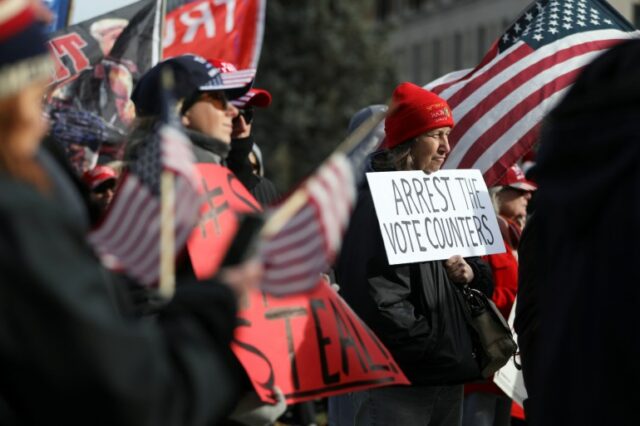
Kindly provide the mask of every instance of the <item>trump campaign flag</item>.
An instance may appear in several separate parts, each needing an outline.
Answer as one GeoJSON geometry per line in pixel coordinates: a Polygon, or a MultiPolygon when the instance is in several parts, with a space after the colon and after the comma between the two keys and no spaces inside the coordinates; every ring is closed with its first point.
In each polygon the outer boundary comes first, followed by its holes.
{"type": "Polygon", "coordinates": [[[454,72],[424,86],[448,101],[457,122],[449,137],[452,150],[442,168],[472,168],[481,170],[488,186],[494,185],[507,169],[531,149],[537,138],[539,125],[543,117],[559,100],[571,85],[584,66],[605,50],[622,41],[639,36],[633,26],[604,0],[539,0],[531,4],[494,44],[478,66],[467,72],[454,72]]]}
{"type": "MultiPolygon", "coordinates": [[[[135,117],[135,108],[130,99],[133,88],[141,75],[158,62],[161,56],[161,36],[162,0],[141,0],[125,7],[114,10],[91,19],[62,29],[52,34],[49,41],[49,49],[54,62],[55,70],[49,89],[48,101],[50,105],[66,104],[71,107],[99,115],[108,125],[125,130],[135,117]]],[[[116,151],[119,140],[107,141],[103,153],[110,148],[116,151]]],[[[116,153],[106,152],[112,157],[117,157],[116,153]]]]}
{"type": "Polygon", "coordinates": [[[169,1],[165,23],[165,33],[163,47],[163,56],[167,58],[187,53],[193,53],[209,59],[216,58],[224,60],[233,64],[239,69],[256,68],[261,50],[264,28],[266,0],[213,0],[177,1],[169,1]]]}

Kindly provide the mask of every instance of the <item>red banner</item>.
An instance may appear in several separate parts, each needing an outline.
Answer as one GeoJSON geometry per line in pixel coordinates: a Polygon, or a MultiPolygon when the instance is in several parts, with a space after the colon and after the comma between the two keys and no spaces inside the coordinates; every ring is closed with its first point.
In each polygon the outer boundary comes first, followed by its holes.
{"type": "Polygon", "coordinates": [[[219,267],[239,226],[238,213],[254,213],[262,211],[260,205],[230,170],[220,165],[200,163],[196,165],[202,178],[199,191],[204,201],[200,209],[201,215],[200,223],[194,230],[187,243],[188,250],[196,276],[200,279],[212,277],[219,267]]]}
{"type": "Polygon", "coordinates": [[[324,281],[309,292],[280,298],[257,292],[252,294],[240,315],[240,322],[232,348],[246,370],[260,398],[266,402],[274,402],[273,385],[279,386],[289,404],[369,388],[392,385],[409,385],[408,381],[388,351],[373,333],[356,315],[329,285],[324,281]]]}
{"type": "Polygon", "coordinates": [[[239,69],[256,68],[261,48],[264,25],[264,17],[266,0],[200,0],[191,2],[168,13],[165,22],[164,52],[163,56],[167,58],[189,53],[197,54],[208,59],[220,59],[233,63],[239,69]]]}

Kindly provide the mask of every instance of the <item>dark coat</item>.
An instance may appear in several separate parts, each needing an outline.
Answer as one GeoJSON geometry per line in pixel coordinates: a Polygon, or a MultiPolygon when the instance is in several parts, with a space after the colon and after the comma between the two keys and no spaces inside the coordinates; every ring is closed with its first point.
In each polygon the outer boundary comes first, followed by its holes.
{"type": "Polygon", "coordinates": [[[30,186],[0,174],[0,353],[2,370],[0,384],[0,424],[37,424],[154,425],[205,425],[216,421],[226,414],[235,400],[238,383],[229,346],[235,323],[235,298],[229,289],[210,282],[178,288],[175,299],[160,313],[157,319],[137,320],[128,315],[127,292],[100,264],[85,241],[85,235],[72,215],[56,201],[43,196],[30,186]]]}
{"type": "Polygon", "coordinates": [[[266,178],[256,175],[248,158],[253,146],[253,136],[246,137],[248,138],[233,139],[231,143],[231,150],[227,159],[227,164],[229,168],[262,206],[272,205],[279,200],[280,196],[276,188],[272,182],[266,178]]]}
{"type": "Polygon", "coordinates": [[[639,239],[640,233],[640,41],[629,41],[603,54],[586,67],[566,96],[548,118],[543,128],[536,172],[539,188],[536,212],[538,240],[535,261],[546,269],[539,282],[539,332],[535,354],[536,394],[539,398],[535,405],[536,425],[634,425],[638,423],[640,342],[637,331],[640,298],[639,239]]]}
{"type": "MultiPolygon", "coordinates": [[[[449,280],[443,261],[436,261],[392,266],[388,263],[383,241],[369,188],[365,185],[360,191],[358,201],[351,220],[336,267],[336,279],[340,287],[340,293],[359,316],[381,339],[412,383],[426,385],[456,384],[480,378],[477,364],[474,359],[471,340],[461,306],[461,296],[457,286],[449,280]]],[[[489,267],[477,258],[470,262],[475,274],[475,284],[484,287],[490,287],[491,275],[489,267]]]]}

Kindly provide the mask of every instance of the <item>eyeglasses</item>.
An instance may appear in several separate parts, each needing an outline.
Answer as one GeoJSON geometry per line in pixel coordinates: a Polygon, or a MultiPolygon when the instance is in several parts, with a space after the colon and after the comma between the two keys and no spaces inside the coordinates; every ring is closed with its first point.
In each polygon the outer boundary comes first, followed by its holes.
{"type": "Polygon", "coordinates": [[[253,117],[253,107],[247,107],[244,109],[240,109],[239,112],[239,116],[242,116],[244,119],[246,124],[248,125],[252,123],[253,117]]]}

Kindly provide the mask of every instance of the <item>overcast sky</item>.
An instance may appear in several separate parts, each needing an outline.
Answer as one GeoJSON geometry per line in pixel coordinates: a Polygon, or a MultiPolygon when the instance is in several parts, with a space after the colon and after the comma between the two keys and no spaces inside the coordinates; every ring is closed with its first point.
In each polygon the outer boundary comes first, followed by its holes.
{"type": "Polygon", "coordinates": [[[110,10],[116,9],[127,5],[133,3],[138,0],[73,0],[73,8],[70,23],[76,23],[88,19],[106,12],[110,10]]]}

